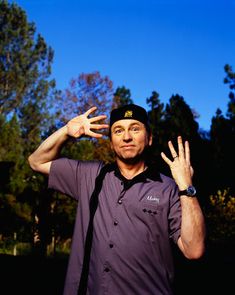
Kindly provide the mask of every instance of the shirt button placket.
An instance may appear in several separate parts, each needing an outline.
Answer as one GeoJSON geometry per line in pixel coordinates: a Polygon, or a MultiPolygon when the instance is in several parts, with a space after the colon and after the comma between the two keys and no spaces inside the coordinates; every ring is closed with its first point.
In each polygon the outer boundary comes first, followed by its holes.
{"type": "Polygon", "coordinates": [[[125,193],[125,190],[123,190],[120,195],[117,202],[119,203],[117,204],[122,204],[123,202],[123,197],[125,193]]]}
{"type": "Polygon", "coordinates": [[[118,202],[118,204],[122,204],[122,199],[119,199],[118,202]]]}

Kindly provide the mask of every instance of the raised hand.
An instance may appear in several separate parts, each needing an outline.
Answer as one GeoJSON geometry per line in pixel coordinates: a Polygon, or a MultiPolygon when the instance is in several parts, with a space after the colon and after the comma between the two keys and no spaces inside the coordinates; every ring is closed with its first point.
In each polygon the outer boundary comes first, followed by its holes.
{"type": "Polygon", "coordinates": [[[162,151],[161,155],[164,161],[169,165],[172,175],[180,190],[184,190],[185,189],[190,185],[192,185],[192,180],[193,174],[194,172],[190,162],[190,153],[189,142],[185,140],[185,144],[183,144],[182,137],[178,136],[177,140],[178,144],[178,155],[171,141],[167,142],[173,159],[171,161],[162,151]]]}
{"type": "Polygon", "coordinates": [[[67,131],[68,135],[77,138],[83,135],[86,135],[95,138],[101,138],[102,134],[97,133],[91,130],[99,130],[108,128],[110,126],[107,124],[97,124],[95,123],[106,118],[108,116],[104,115],[101,115],[90,118],[87,117],[94,112],[98,108],[96,107],[92,107],[87,111],[83,114],[76,117],[70,120],[67,124],[67,131]]]}

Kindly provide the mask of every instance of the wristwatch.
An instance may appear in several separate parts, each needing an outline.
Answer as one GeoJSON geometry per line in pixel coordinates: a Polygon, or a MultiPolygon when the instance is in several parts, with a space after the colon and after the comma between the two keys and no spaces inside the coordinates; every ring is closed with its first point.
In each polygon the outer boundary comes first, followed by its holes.
{"type": "Polygon", "coordinates": [[[194,186],[190,186],[186,189],[181,191],[179,191],[179,196],[183,196],[182,195],[190,197],[195,197],[196,195],[196,190],[194,186]]]}

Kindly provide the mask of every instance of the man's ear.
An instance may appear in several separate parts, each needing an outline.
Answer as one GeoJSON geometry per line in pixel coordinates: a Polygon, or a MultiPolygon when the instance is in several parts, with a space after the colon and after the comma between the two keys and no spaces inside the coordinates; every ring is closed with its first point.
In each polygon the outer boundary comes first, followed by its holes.
{"type": "Polygon", "coordinates": [[[149,140],[148,145],[151,146],[153,141],[153,139],[152,132],[149,136],[149,140]]]}
{"type": "Polygon", "coordinates": [[[113,151],[113,145],[111,139],[110,142],[110,147],[113,151]]]}

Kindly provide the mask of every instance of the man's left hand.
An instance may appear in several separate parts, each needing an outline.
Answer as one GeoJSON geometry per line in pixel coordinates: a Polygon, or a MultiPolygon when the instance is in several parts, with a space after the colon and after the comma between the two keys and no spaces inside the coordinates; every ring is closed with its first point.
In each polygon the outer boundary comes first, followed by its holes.
{"type": "Polygon", "coordinates": [[[177,140],[178,144],[178,155],[171,141],[167,142],[173,159],[171,161],[162,151],[161,156],[166,163],[167,163],[170,168],[173,177],[180,190],[185,190],[188,186],[192,185],[192,180],[193,174],[194,172],[190,162],[190,152],[189,143],[187,140],[183,145],[182,137],[178,136],[177,140]]]}

